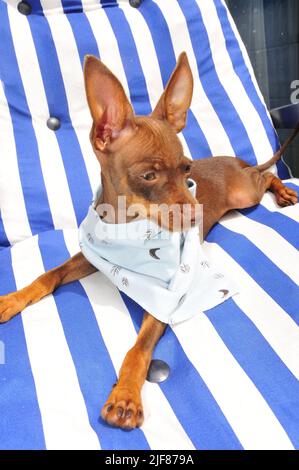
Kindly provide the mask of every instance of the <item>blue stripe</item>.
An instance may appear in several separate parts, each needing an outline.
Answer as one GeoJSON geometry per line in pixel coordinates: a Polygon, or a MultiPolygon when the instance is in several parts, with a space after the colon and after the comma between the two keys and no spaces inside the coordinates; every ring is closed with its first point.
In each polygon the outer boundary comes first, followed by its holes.
{"type": "Polygon", "coordinates": [[[83,9],[82,4],[80,0],[61,0],[61,1],[63,8],[65,14],[72,13],[82,13],[83,9]]]}
{"type": "Polygon", "coordinates": [[[74,208],[78,225],[79,225],[85,216],[89,204],[92,197],[92,192],[85,164],[77,137],[71,122],[66,94],[57,54],[55,46],[47,19],[42,15],[28,15],[28,19],[37,55],[49,109],[50,116],[55,116],[61,120],[61,128],[55,133],[63,158],[63,162],[74,208]]]}
{"type": "MultiPolygon", "coordinates": [[[[206,398],[202,401],[202,392],[198,397],[198,401],[207,404],[207,402],[211,405],[208,408],[202,407],[201,417],[202,419],[201,425],[204,423],[202,435],[198,436],[198,431],[195,427],[189,430],[195,441],[203,448],[230,448],[241,448],[241,445],[235,436],[217,404],[206,387],[202,380],[194,369],[194,374],[197,379],[198,385],[197,389],[202,390],[206,398]],[[220,440],[218,435],[208,432],[215,429],[215,422],[219,423],[217,428],[222,429],[222,437],[220,440]],[[207,435],[211,435],[209,439],[204,438],[207,435]]],[[[121,25],[118,30],[114,30],[119,45],[122,49],[121,51],[122,57],[135,57],[137,51],[131,48],[131,42],[128,38],[133,40],[129,29],[122,12],[120,17],[120,9],[114,9],[107,14],[113,29],[116,25],[121,25]]],[[[171,383],[166,387],[169,389],[169,397],[172,393],[172,402],[176,407],[178,395],[177,390],[177,385],[182,382],[174,378],[171,383]]],[[[188,410],[183,406],[180,415],[186,422],[186,417],[191,413],[190,402],[186,398],[186,403],[188,403],[188,410]],[[186,411],[189,413],[185,414],[186,411]]],[[[135,107],[135,111],[144,114],[151,110],[141,109],[138,111],[135,107]]],[[[183,358],[183,362],[187,363],[188,361],[181,349],[181,354],[183,358]]],[[[124,65],[127,76],[132,72],[124,65]]],[[[180,391],[179,396],[184,397],[187,392],[180,391]]],[[[172,333],[173,342],[174,340],[178,346],[179,342],[175,341],[175,337],[172,333]]],[[[138,75],[142,74],[142,70],[138,69],[138,75]]],[[[139,67],[139,61],[137,61],[137,70],[139,67]]],[[[190,427],[187,421],[186,428],[190,427]]],[[[132,310],[132,304],[128,307],[132,310]]],[[[135,97],[131,96],[133,102],[135,97]]],[[[180,403],[184,404],[182,398],[180,403]]],[[[149,105],[149,100],[147,95],[147,100],[149,105]]]]}
{"type": "MultiPolygon", "coordinates": [[[[212,436],[206,444],[206,448],[241,448],[240,444],[225,419],[217,404],[211,396],[205,385],[200,378],[198,378],[199,386],[198,390],[203,389],[208,398],[204,400],[206,404],[208,399],[211,404],[211,409],[209,413],[204,409],[202,412],[202,421],[207,424],[207,414],[212,417],[209,422],[209,425],[205,424],[205,435],[211,434],[207,432],[207,426],[210,426],[210,430],[215,429],[215,419],[219,424],[219,428],[223,429],[223,435],[222,439],[217,438],[212,436]],[[220,414],[220,418],[216,416],[220,414]]],[[[125,42],[125,37],[122,37],[121,33],[114,31],[118,41],[119,46],[122,42],[126,45],[125,49],[123,45],[121,52],[123,57],[133,56],[138,51],[130,50],[131,43],[128,39],[131,35],[122,12],[121,13],[121,17],[118,18],[120,10],[118,8],[109,13],[108,17],[113,28],[116,24],[121,24],[119,30],[125,33],[127,39],[125,42]],[[129,53],[125,50],[128,46],[129,53]]],[[[175,404],[177,398],[176,385],[175,383],[169,385],[170,390],[174,389],[172,400],[175,404]]],[[[201,437],[197,439],[197,430],[195,427],[193,430],[194,440],[198,439],[199,445],[204,446],[203,440],[201,437]]],[[[135,111],[143,114],[150,111],[150,110],[143,109],[138,111],[135,107],[135,111]]],[[[132,73],[125,67],[126,75],[132,73]]],[[[138,74],[142,73],[142,69],[138,69],[138,74]]],[[[181,415],[184,416],[184,410],[182,410],[181,415]]],[[[149,106],[149,100],[147,95],[148,104],[149,106]]],[[[135,97],[131,97],[133,101],[135,97]]],[[[197,375],[196,370],[194,375],[197,375]]],[[[202,400],[202,395],[199,399],[202,400]]],[[[188,413],[189,415],[190,409],[189,408],[188,413]]],[[[187,360],[185,357],[185,363],[187,360]]]]}
{"type": "Polygon", "coordinates": [[[273,350],[259,331],[251,321],[238,307],[232,299],[229,300],[207,312],[207,316],[211,321],[222,339],[233,355],[260,392],[282,425],[289,437],[295,447],[299,449],[299,384],[297,380],[273,350]]]}
{"type": "Polygon", "coordinates": [[[1,208],[0,211],[0,249],[6,247],[10,246],[10,243],[7,237],[3,223],[1,212],[1,208]]]}
{"type": "Polygon", "coordinates": [[[217,74],[213,60],[208,36],[203,21],[200,9],[194,0],[177,0],[185,17],[191,40],[196,57],[199,75],[204,89],[228,136],[235,153],[247,162],[251,164],[256,164],[257,162],[252,145],[247,133],[246,129],[223,86],[217,74]]]}
{"type": "MultiPolygon", "coordinates": [[[[0,364],[0,449],[9,450],[45,449],[45,442],[41,418],[34,381],[32,374],[27,348],[21,316],[19,315],[6,324],[0,324],[0,341],[4,343],[5,351],[5,364],[0,364]]],[[[13,275],[11,253],[10,249],[4,249],[0,251],[0,295],[4,295],[8,293],[16,290],[15,280],[13,275]]]]}
{"type": "Polygon", "coordinates": [[[298,192],[299,195],[299,184],[297,185],[296,183],[292,182],[283,182],[285,185],[286,186],[289,188],[294,190],[298,192]]]}
{"type": "MultiPolygon", "coordinates": [[[[62,2],[63,8],[72,29],[82,66],[84,61],[84,56],[87,54],[92,54],[98,57],[100,56],[99,52],[92,30],[89,22],[86,17],[84,13],[80,14],[73,15],[73,10],[68,4],[68,0],[63,0],[62,2]]],[[[76,4],[80,12],[82,12],[82,4],[76,0],[76,4]]]]}
{"type": "Polygon", "coordinates": [[[290,177],[290,174],[288,168],[284,163],[282,159],[281,159],[276,163],[277,171],[278,175],[280,179],[286,179],[290,177]]]}
{"type": "Polygon", "coordinates": [[[244,236],[226,228],[220,224],[216,224],[207,237],[207,241],[217,243],[260,285],[295,321],[299,323],[299,314],[298,310],[299,300],[299,290],[297,285],[282,271],[262,252],[250,241],[244,236]]]}
{"type": "Polygon", "coordinates": [[[297,222],[286,216],[278,212],[272,212],[268,210],[262,205],[258,205],[253,208],[251,208],[240,210],[241,213],[250,219],[254,221],[258,222],[275,230],[279,234],[288,242],[297,249],[299,249],[299,226],[297,222]]]}
{"type": "Polygon", "coordinates": [[[18,66],[10,29],[6,3],[0,2],[0,74],[5,85],[4,89],[12,121],[15,142],[17,154],[19,172],[24,198],[28,221],[33,235],[54,228],[54,227],[40,162],[38,148],[35,133],[33,129],[31,117],[26,98],[18,66]]]}
{"type": "MultiPolygon", "coordinates": [[[[118,429],[113,429],[105,424],[99,416],[101,407],[106,401],[117,378],[110,356],[98,327],[92,307],[80,282],[74,282],[59,288],[54,294],[54,297],[70,352],[75,366],[81,391],[84,398],[90,423],[98,437],[102,448],[107,450],[136,449],[148,449],[149,447],[142,431],[137,429],[129,433],[118,429]]],[[[70,257],[65,244],[62,232],[58,231],[42,235],[38,239],[45,270],[48,270],[60,264],[70,257]]]]}
{"type": "Polygon", "coordinates": [[[149,97],[145,80],[132,33],[129,25],[123,12],[120,8],[103,8],[108,18],[115,36],[121,56],[122,62],[127,79],[130,92],[130,99],[136,115],[145,115],[150,114],[152,110],[150,104],[149,97]]]}
{"type": "MultiPolygon", "coordinates": [[[[1,205],[0,208],[0,251],[3,247],[7,247],[10,246],[10,243],[7,237],[3,222],[2,218],[1,209],[1,205]]],[[[1,76],[1,72],[0,74],[0,80],[4,80],[3,79],[1,76]]],[[[1,67],[0,69],[1,71],[1,67]]]]}
{"type": "MultiPolygon", "coordinates": [[[[109,394],[116,377],[113,365],[94,316],[92,308],[80,283],[76,282],[60,288],[54,295],[68,344],[74,361],[90,422],[104,449],[148,449],[148,444],[141,430],[128,433],[108,427],[98,418],[100,409],[109,394]]],[[[298,422],[298,387],[293,377],[253,325],[233,302],[229,301],[208,312],[209,317],[231,351],[262,393],[294,443],[298,447],[299,432],[294,423],[298,422]]],[[[240,449],[241,445],[206,385],[186,356],[172,330],[168,328],[154,354],[170,364],[172,373],[169,379],[160,386],[185,430],[198,449],[240,449]]],[[[12,322],[0,326],[0,339],[5,341],[7,364],[0,366],[0,447],[4,449],[45,448],[41,418],[25,340],[21,317],[16,317],[12,322]]],[[[53,227],[52,220],[38,154],[37,144],[12,42],[6,8],[0,0],[0,22],[2,26],[0,33],[0,75],[6,84],[5,91],[10,107],[17,148],[20,176],[31,230],[34,234],[53,227]]],[[[76,135],[71,125],[67,100],[55,47],[47,21],[43,16],[31,15],[28,19],[34,39],[51,114],[62,118],[63,126],[56,134],[62,154],[78,222],[84,217],[91,198],[91,192],[85,165],[76,135]]],[[[299,295],[294,283],[246,238],[217,225],[208,237],[221,240],[221,244],[291,316],[298,318],[295,308],[299,303],[299,295]]],[[[106,12],[117,39],[135,110],[144,113],[151,111],[146,85],[132,34],[123,12],[118,8],[105,8],[106,12]]],[[[138,11],[144,16],[152,35],[165,85],[176,62],[168,27],[157,5],[146,0],[138,11]]],[[[70,13],[76,11],[77,15],[67,14],[74,34],[81,62],[85,53],[99,54],[89,23],[82,12],[82,4],[74,0],[63,0],[64,11],[70,13]]],[[[205,67],[212,64],[206,62],[206,39],[195,19],[199,14],[191,1],[185,1],[189,29],[195,37],[193,46],[198,52],[197,60],[205,73],[205,81],[214,96],[213,86],[218,85],[216,71],[212,70],[212,90],[210,76],[205,67]],[[187,9],[191,6],[191,15],[196,14],[191,22],[187,9]],[[198,60],[204,54],[203,61],[198,60]]],[[[41,234],[39,241],[46,270],[69,257],[61,232],[41,234]]],[[[265,208],[242,211],[246,216],[272,227],[292,244],[298,246],[294,221],[285,225],[285,216],[266,212],[265,208]]],[[[194,158],[207,156],[211,153],[206,140],[192,112],[190,112],[185,137],[194,158]]],[[[1,294],[15,288],[11,266],[10,250],[4,248],[0,253],[1,281],[1,294]]],[[[249,78],[244,76],[249,96],[261,115],[269,138],[270,128],[269,120],[249,78]]],[[[249,137],[238,120],[236,132],[230,136],[238,148],[243,139],[247,157],[249,137]]],[[[142,311],[132,300],[125,298],[136,329],[140,328],[142,311]]],[[[238,61],[243,60],[237,44],[235,49],[229,51],[236,73],[238,61]]],[[[230,111],[231,103],[225,101],[223,116],[229,109],[229,116],[225,123],[233,128],[236,124],[230,111]]],[[[228,28],[226,13],[216,0],[223,29],[228,28]]],[[[222,113],[223,88],[215,98],[222,113]]],[[[102,5],[117,6],[114,0],[102,0],[102,5]]],[[[37,7],[42,11],[39,0],[37,7]]]]}
{"type": "Polygon", "coordinates": [[[110,7],[115,7],[113,6],[117,7],[118,5],[116,0],[99,0],[101,4],[102,4],[104,8],[105,7],[109,6],[110,7]]]}
{"type": "Polygon", "coordinates": [[[287,166],[281,158],[276,164],[277,170],[278,175],[280,179],[286,179],[290,177],[290,174],[287,166]]]}
{"type": "MultiPolygon", "coordinates": [[[[261,119],[274,154],[279,147],[279,143],[278,138],[273,129],[273,126],[266,111],[266,108],[260,99],[257,92],[245,63],[238,41],[232,29],[228,18],[226,9],[221,1],[222,0],[214,0],[215,5],[225,39],[227,50],[231,59],[234,70],[242,83],[245,91],[256,109],[261,119]]],[[[277,165],[279,177],[283,179],[289,177],[289,173],[287,168],[281,160],[277,165]]]]}
{"type": "MultiPolygon", "coordinates": [[[[153,358],[158,358],[163,360],[169,364],[171,372],[169,378],[164,382],[159,385],[171,406],[177,418],[183,427],[196,448],[202,450],[232,449],[233,450],[242,449],[240,442],[234,433],[222,411],[204,382],[186,355],[171,328],[167,328],[166,332],[159,342],[154,353],[153,358]]],[[[141,325],[144,310],[122,292],[122,296],[130,312],[137,333],[141,325]]]]}
{"type": "MultiPolygon", "coordinates": [[[[146,0],[144,0],[138,10],[142,14],[151,34],[160,68],[164,87],[165,87],[176,64],[176,60],[174,51],[168,26],[158,6],[153,2],[146,0]]],[[[204,158],[212,155],[209,145],[200,127],[191,109],[189,110],[186,128],[182,131],[185,138],[193,159],[204,158]]]]}

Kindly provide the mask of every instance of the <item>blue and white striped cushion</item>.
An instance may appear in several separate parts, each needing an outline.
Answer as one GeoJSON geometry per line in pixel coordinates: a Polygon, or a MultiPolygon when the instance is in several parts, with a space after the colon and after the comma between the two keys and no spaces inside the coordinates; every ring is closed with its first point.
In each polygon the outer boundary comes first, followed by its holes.
{"type": "MultiPolygon", "coordinates": [[[[298,271],[299,219],[298,206],[283,209],[277,208],[272,195],[267,194],[259,207],[229,214],[209,234],[206,244],[211,254],[242,286],[241,294],[205,314],[167,330],[154,355],[169,362],[172,371],[169,379],[160,385],[146,383],[143,392],[146,419],[142,428],[128,433],[107,427],[98,417],[100,408],[106,399],[126,352],[134,342],[143,316],[140,307],[117,291],[100,273],[63,287],[0,328],[0,448],[71,449],[284,449],[299,448],[299,397],[298,271]]],[[[30,0],[32,14],[26,17],[16,10],[17,0],[0,1],[0,204],[1,210],[0,295],[22,287],[46,270],[57,265],[78,251],[77,226],[84,216],[100,176],[100,170],[89,144],[90,119],[83,88],[82,67],[84,55],[90,53],[100,56],[122,81],[137,113],[149,113],[159,97],[180,52],[187,51],[195,78],[195,92],[187,127],[182,136],[186,154],[197,159],[214,154],[239,155],[251,163],[266,161],[277,147],[277,138],[259,91],[245,50],[222,0],[144,0],[140,9],[132,9],[128,1],[66,0],[30,0]],[[48,116],[58,116],[63,126],[55,133],[46,127],[48,116]]],[[[278,167],[279,176],[289,177],[281,162],[278,167]]],[[[299,188],[299,180],[292,179],[287,185],[299,188]]]]}

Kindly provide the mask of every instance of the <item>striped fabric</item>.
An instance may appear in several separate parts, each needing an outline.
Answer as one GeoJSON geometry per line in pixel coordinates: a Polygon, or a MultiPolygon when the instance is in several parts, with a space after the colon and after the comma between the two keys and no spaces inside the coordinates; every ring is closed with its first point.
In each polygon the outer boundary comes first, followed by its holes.
{"type": "MultiPolygon", "coordinates": [[[[109,393],[126,352],[134,343],[142,318],[142,308],[118,292],[100,272],[62,287],[6,324],[0,325],[0,449],[299,449],[299,336],[297,325],[299,318],[298,205],[283,209],[277,207],[271,194],[266,194],[258,207],[229,214],[210,232],[206,244],[211,256],[242,286],[240,294],[206,313],[167,330],[154,355],[168,362],[171,368],[170,379],[159,385],[146,382],[143,391],[145,422],[141,429],[126,432],[106,426],[99,418],[99,412],[109,393]]],[[[149,113],[159,97],[181,50],[187,51],[195,79],[195,90],[187,127],[181,135],[186,155],[202,159],[211,155],[239,155],[252,164],[266,161],[277,147],[277,138],[254,77],[248,57],[223,0],[144,0],[140,9],[133,9],[126,0],[28,0],[33,12],[26,17],[17,11],[18,0],[0,0],[0,245],[0,295],[24,286],[45,271],[59,264],[78,251],[77,228],[87,211],[92,192],[98,186],[100,171],[89,142],[90,118],[83,89],[82,64],[85,53],[99,55],[121,80],[138,114],[149,113]],[[50,115],[61,119],[61,128],[54,133],[45,126],[50,115]]],[[[291,177],[281,161],[276,170],[283,179],[291,177]]],[[[299,180],[288,179],[286,185],[299,190],[299,180]]]]}

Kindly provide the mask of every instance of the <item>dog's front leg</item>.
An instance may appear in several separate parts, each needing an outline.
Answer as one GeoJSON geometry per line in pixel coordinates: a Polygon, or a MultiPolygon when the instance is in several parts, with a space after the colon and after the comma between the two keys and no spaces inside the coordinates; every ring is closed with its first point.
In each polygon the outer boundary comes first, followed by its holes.
{"type": "Polygon", "coordinates": [[[88,262],[81,252],[80,252],[61,265],[45,273],[39,277],[29,285],[18,291],[0,297],[0,323],[6,322],[19,313],[27,306],[37,302],[42,298],[51,293],[59,286],[82,278],[98,270],[88,262]]]}
{"type": "Polygon", "coordinates": [[[127,353],[124,360],[119,373],[119,378],[103,408],[102,407],[101,417],[111,425],[125,429],[131,429],[141,426],[144,418],[141,397],[141,390],[146,378],[152,355],[154,348],[165,329],[167,325],[154,318],[151,314],[145,313],[142,325],[135,344],[131,350],[127,353]]]}

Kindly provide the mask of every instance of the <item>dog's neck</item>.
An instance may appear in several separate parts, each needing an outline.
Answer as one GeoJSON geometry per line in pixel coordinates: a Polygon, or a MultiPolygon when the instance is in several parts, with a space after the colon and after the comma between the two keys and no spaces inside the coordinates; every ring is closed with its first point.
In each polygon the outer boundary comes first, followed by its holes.
{"type": "MultiPolygon", "coordinates": [[[[101,193],[95,205],[97,212],[101,213],[100,206],[103,205],[112,207],[114,211],[115,218],[111,219],[108,214],[105,218],[105,223],[117,223],[120,219],[123,223],[124,217],[123,219],[124,215],[119,213],[119,197],[127,195],[120,195],[115,188],[112,182],[110,175],[102,172],[101,177],[101,193]]],[[[126,215],[125,219],[127,224],[135,219],[135,217],[130,217],[126,215]]]]}

